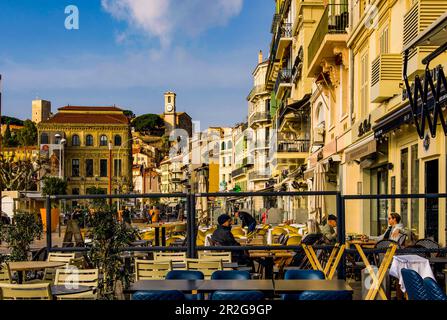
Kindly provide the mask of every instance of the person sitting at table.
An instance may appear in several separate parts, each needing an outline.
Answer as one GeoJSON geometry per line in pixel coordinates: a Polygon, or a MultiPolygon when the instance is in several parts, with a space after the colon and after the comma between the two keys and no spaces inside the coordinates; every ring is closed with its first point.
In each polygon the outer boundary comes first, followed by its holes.
{"type": "MultiPolygon", "coordinates": [[[[403,224],[401,222],[401,217],[397,212],[393,212],[388,215],[388,227],[387,229],[382,235],[378,236],[370,236],[369,239],[377,241],[384,240],[392,240],[398,242],[399,239],[401,235],[406,235],[407,233],[405,229],[403,224]]],[[[363,239],[367,238],[364,235],[363,239]]]]}
{"type": "Polygon", "coordinates": [[[327,221],[325,225],[321,228],[321,232],[326,242],[330,244],[335,244],[337,240],[337,233],[335,229],[337,226],[337,218],[334,214],[330,214],[327,219],[327,221]]]}
{"type": "MultiPolygon", "coordinates": [[[[235,239],[231,231],[232,219],[228,214],[223,214],[218,217],[218,225],[216,229],[211,236],[211,239],[219,245],[224,246],[241,246],[235,239]]],[[[232,251],[232,259],[240,264],[250,264],[251,262],[248,256],[244,252],[239,250],[232,251]]]]}
{"type": "Polygon", "coordinates": [[[250,233],[254,231],[256,227],[256,223],[257,225],[255,218],[248,213],[249,212],[242,211],[238,211],[235,213],[235,217],[240,219],[242,223],[242,227],[243,229],[246,225],[248,228],[248,233],[250,233]]]}

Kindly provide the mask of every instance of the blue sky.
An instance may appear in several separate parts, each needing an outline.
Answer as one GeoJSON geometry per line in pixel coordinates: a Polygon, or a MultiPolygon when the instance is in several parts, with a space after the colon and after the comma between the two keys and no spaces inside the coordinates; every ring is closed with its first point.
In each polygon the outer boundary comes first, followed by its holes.
{"type": "Polygon", "coordinates": [[[262,49],[266,58],[271,38],[270,29],[274,8],[274,0],[33,0],[0,0],[0,72],[3,76],[3,115],[15,116],[24,119],[31,116],[31,100],[38,98],[51,100],[53,112],[62,105],[116,105],[133,110],[136,114],[151,113],[161,113],[163,109],[163,93],[168,90],[176,91],[178,110],[188,112],[195,121],[200,120],[202,129],[211,126],[230,126],[245,119],[247,112],[247,103],[245,99],[252,86],[252,71],[257,62],[257,52],[262,49]],[[66,17],[64,10],[67,5],[76,5],[79,10],[79,30],[67,30],[64,25],[66,17]]]}

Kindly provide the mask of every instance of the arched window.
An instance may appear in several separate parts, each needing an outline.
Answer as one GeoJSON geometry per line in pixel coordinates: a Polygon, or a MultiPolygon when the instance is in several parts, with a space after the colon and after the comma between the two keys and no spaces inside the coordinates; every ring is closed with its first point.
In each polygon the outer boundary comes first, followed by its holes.
{"type": "Polygon", "coordinates": [[[227,149],[232,149],[232,143],[230,139],[227,143],[227,149]]]}
{"type": "Polygon", "coordinates": [[[86,146],[93,146],[93,136],[89,134],[89,135],[86,136],[86,146]]]}
{"type": "Polygon", "coordinates": [[[114,145],[117,146],[121,146],[122,142],[122,139],[120,135],[115,135],[114,140],[114,145]]]}
{"type": "Polygon", "coordinates": [[[80,139],[78,135],[76,134],[72,136],[72,146],[80,146],[80,139]]]}
{"type": "Polygon", "coordinates": [[[225,142],[222,142],[221,145],[221,150],[225,150],[225,142]]]}
{"type": "Polygon", "coordinates": [[[41,136],[41,142],[39,143],[44,144],[48,144],[49,142],[49,137],[47,133],[42,133],[41,136]]]}
{"type": "Polygon", "coordinates": [[[106,135],[101,135],[100,140],[100,146],[107,146],[108,144],[108,140],[106,135]]]}
{"type": "Polygon", "coordinates": [[[323,104],[320,102],[317,107],[316,112],[316,120],[317,125],[321,125],[325,120],[325,112],[323,104]]]}

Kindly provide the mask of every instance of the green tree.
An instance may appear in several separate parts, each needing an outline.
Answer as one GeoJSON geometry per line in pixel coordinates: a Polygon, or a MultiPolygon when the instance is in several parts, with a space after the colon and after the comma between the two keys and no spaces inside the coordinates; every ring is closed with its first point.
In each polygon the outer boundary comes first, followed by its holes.
{"type": "Polygon", "coordinates": [[[134,115],[133,111],[129,110],[125,110],[124,109],[123,114],[126,116],[130,119],[136,118],[135,117],[135,113],[134,115]]]}
{"type": "Polygon", "coordinates": [[[56,177],[46,177],[43,179],[43,183],[42,194],[45,195],[65,195],[67,192],[67,180],[56,177]]]}
{"type": "Polygon", "coordinates": [[[38,159],[32,160],[28,159],[22,160],[15,160],[15,155],[8,157],[0,155],[0,188],[11,191],[18,190],[36,190],[39,175],[38,173],[46,167],[48,162],[46,159],[38,159]]]}
{"type": "Polygon", "coordinates": [[[145,134],[153,135],[157,135],[161,136],[164,132],[164,121],[159,115],[155,114],[146,114],[138,117],[133,120],[132,124],[136,131],[145,134]]]}
{"type": "MultiPolygon", "coordinates": [[[[86,190],[86,193],[90,195],[106,195],[107,193],[107,191],[105,189],[93,186],[92,187],[88,187],[86,190]]],[[[97,199],[93,199],[92,198],[91,203],[94,209],[103,209],[106,205],[106,199],[104,198],[99,198],[97,199]]]]}
{"type": "Polygon", "coordinates": [[[17,142],[17,136],[11,132],[9,123],[8,123],[4,134],[3,143],[5,147],[16,147],[18,143],[17,142]]]}
{"type": "Polygon", "coordinates": [[[19,144],[22,146],[32,146],[37,145],[37,135],[38,137],[37,128],[33,121],[28,120],[24,120],[24,127],[19,131],[17,136],[19,144]]]}
{"type": "Polygon", "coordinates": [[[11,225],[6,225],[2,226],[1,235],[2,240],[6,242],[11,252],[8,260],[15,261],[27,261],[30,250],[30,245],[34,240],[42,235],[43,226],[36,215],[27,213],[16,213],[14,216],[14,223],[11,225]]]}

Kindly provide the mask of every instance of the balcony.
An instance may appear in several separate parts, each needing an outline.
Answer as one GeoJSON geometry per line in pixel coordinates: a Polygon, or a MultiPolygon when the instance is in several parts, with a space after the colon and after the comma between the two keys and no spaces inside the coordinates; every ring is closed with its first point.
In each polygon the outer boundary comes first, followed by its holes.
{"type": "Polygon", "coordinates": [[[379,103],[391,98],[400,92],[399,84],[402,78],[402,54],[381,54],[372,62],[371,71],[371,103],[379,103]]]}
{"type": "Polygon", "coordinates": [[[292,44],[292,30],[293,24],[291,23],[282,23],[280,27],[275,42],[276,53],[276,57],[277,59],[281,59],[282,58],[284,54],[286,49],[292,44]]]}
{"type": "Polygon", "coordinates": [[[256,124],[260,122],[263,122],[270,121],[271,117],[270,113],[268,112],[253,112],[249,117],[249,126],[252,127],[256,124]]]}
{"type": "Polygon", "coordinates": [[[347,36],[347,29],[349,25],[349,15],[347,5],[331,4],[326,6],[326,8],[311,40],[308,47],[308,63],[309,75],[313,76],[316,72],[321,60],[325,58],[334,56],[333,49],[338,46],[346,46],[347,36]]]}
{"type": "Polygon", "coordinates": [[[241,167],[237,169],[236,169],[231,172],[231,177],[234,179],[246,174],[247,170],[247,168],[245,167],[241,167]]]}
{"type": "Polygon", "coordinates": [[[268,93],[268,92],[265,85],[257,85],[259,86],[254,86],[247,97],[247,100],[250,101],[257,96],[263,93],[268,93]]]}
{"type": "Polygon", "coordinates": [[[279,71],[276,81],[274,89],[274,91],[276,94],[277,99],[280,100],[282,96],[283,93],[285,92],[286,88],[291,88],[292,86],[292,81],[291,83],[292,75],[292,70],[290,69],[284,68],[279,71]]]}
{"type": "MultiPolygon", "coordinates": [[[[404,16],[403,35],[403,47],[407,46],[412,41],[425,29],[447,10],[447,1],[440,1],[420,0],[416,2],[404,16]]],[[[409,54],[408,67],[407,74],[409,79],[413,80],[416,75],[422,75],[425,67],[422,63],[422,59],[437,48],[436,46],[426,46],[422,47],[418,47],[409,54]]],[[[441,55],[430,64],[434,65],[441,63],[443,58],[445,59],[445,55],[441,55]]]]}
{"type": "Polygon", "coordinates": [[[289,142],[290,141],[278,142],[277,152],[284,153],[307,153],[309,152],[310,144],[310,140],[305,139],[307,140],[297,140],[289,142]]]}
{"type": "Polygon", "coordinates": [[[259,180],[266,180],[270,179],[271,175],[264,172],[265,171],[260,171],[257,170],[250,172],[248,176],[248,179],[252,181],[259,180]]]}

